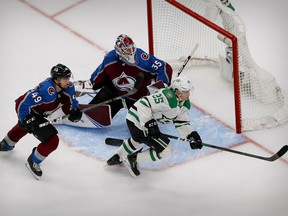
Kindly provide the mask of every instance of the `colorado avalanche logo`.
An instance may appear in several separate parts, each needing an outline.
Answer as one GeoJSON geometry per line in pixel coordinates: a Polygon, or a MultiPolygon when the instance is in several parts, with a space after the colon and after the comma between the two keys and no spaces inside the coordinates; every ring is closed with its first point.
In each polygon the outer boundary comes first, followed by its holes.
{"type": "Polygon", "coordinates": [[[133,89],[134,86],[136,81],[134,77],[128,76],[124,73],[126,72],[122,72],[122,74],[118,77],[114,78],[112,82],[113,82],[114,86],[121,91],[126,91],[128,92],[133,89]]]}
{"type": "Polygon", "coordinates": [[[51,85],[48,89],[48,93],[49,95],[53,95],[55,92],[55,90],[51,85]]]}
{"type": "Polygon", "coordinates": [[[149,54],[145,53],[143,53],[142,52],[141,57],[143,60],[147,60],[149,58],[149,54]]]}

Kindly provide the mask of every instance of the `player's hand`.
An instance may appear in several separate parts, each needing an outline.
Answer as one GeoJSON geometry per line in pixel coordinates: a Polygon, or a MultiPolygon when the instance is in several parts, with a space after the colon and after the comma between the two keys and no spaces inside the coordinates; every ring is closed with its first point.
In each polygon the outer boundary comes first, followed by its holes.
{"type": "Polygon", "coordinates": [[[155,119],[153,119],[149,120],[149,121],[145,123],[145,126],[148,130],[148,136],[154,138],[158,138],[160,135],[160,131],[157,123],[155,119]]]}
{"type": "Polygon", "coordinates": [[[68,119],[73,122],[77,122],[82,118],[82,114],[83,114],[81,110],[77,107],[78,108],[75,108],[70,111],[68,119]]]}
{"type": "Polygon", "coordinates": [[[24,126],[29,133],[33,133],[37,130],[39,129],[39,124],[41,123],[39,119],[39,116],[37,116],[34,114],[30,114],[28,115],[24,118],[23,122],[22,122],[24,126]]]}
{"type": "Polygon", "coordinates": [[[201,149],[203,147],[201,138],[199,134],[197,133],[199,132],[193,131],[188,135],[187,134],[187,138],[189,141],[191,149],[201,149]]]}

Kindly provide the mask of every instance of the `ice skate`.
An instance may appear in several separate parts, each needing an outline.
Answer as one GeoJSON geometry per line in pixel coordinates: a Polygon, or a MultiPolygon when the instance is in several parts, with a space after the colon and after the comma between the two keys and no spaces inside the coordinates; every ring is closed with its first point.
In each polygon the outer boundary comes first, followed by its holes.
{"type": "Polygon", "coordinates": [[[126,156],[128,157],[123,160],[124,164],[132,176],[135,177],[140,175],[140,172],[138,168],[137,157],[137,153],[131,153],[133,154],[129,154],[126,156]]]}
{"type": "Polygon", "coordinates": [[[25,165],[27,168],[36,179],[38,180],[40,179],[42,175],[42,171],[39,164],[35,163],[32,159],[32,155],[36,148],[34,148],[32,154],[29,156],[25,165]]]}
{"type": "Polygon", "coordinates": [[[13,146],[8,145],[4,139],[0,142],[0,151],[10,151],[15,147],[13,146]]]}
{"type": "Polygon", "coordinates": [[[122,160],[121,162],[120,157],[118,154],[114,154],[107,162],[108,167],[109,166],[122,164],[122,160]]]}

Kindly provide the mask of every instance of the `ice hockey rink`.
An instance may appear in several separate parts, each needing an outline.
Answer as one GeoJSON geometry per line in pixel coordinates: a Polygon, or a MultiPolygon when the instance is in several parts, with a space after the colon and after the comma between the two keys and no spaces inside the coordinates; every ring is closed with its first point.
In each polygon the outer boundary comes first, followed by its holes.
{"type": "MultiPolygon", "coordinates": [[[[104,134],[92,136],[91,129],[86,137],[83,129],[79,129],[59,126],[59,134],[61,139],[58,149],[49,156],[42,164],[43,178],[37,182],[24,166],[32,148],[39,143],[32,135],[25,136],[12,152],[0,152],[0,216],[31,215],[48,216],[52,215],[83,216],[97,215],[110,216],[134,215],[143,216],[149,215],[184,216],[192,215],[203,216],[286,216],[288,211],[287,201],[288,197],[288,153],[274,162],[269,162],[223,151],[206,152],[205,148],[196,150],[193,157],[170,166],[143,169],[139,177],[133,178],[124,167],[104,167],[105,159],[115,150],[110,148],[108,153],[101,150],[94,152],[84,150],[90,145],[104,145],[105,133],[110,136],[125,136],[120,132],[116,135],[113,126],[121,124],[125,116],[120,114],[111,127],[104,129],[104,134]]],[[[17,121],[13,100],[49,76],[51,67],[59,63],[65,64],[72,70],[75,80],[87,80],[101,61],[106,52],[112,49],[117,35],[124,33],[132,37],[138,47],[148,51],[146,4],[146,0],[107,0],[103,1],[97,0],[0,0],[0,62],[1,85],[0,140],[17,121]]],[[[231,84],[221,79],[218,73],[202,73],[203,71],[188,68],[183,71],[194,82],[195,90],[191,98],[192,102],[206,114],[229,130],[237,145],[232,145],[232,149],[263,156],[270,157],[283,146],[288,144],[288,122],[275,128],[236,135],[231,84]],[[223,103],[222,108],[214,105],[223,103]],[[216,90],[210,93],[213,86],[216,90]]],[[[266,1],[257,0],[251,1],[235,1],[231,2],[246,25],[248,46],[256,63],[274,75],[279,85],[288,93],[288,63],[286,59],[288,29],[284,21],[288,19],[284,0],[266,1]]],[[[194,124],[204,135],[204,141],[226,142],[228,138],[222,137],[218,127],[212,128],[205,128],[195,120],[194,124]]]]}

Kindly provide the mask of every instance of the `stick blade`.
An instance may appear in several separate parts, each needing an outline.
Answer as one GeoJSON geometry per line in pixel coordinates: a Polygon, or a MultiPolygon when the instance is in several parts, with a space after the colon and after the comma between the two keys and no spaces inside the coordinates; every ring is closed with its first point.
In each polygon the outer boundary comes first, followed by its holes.
{"type": "Polygon", "coordinates": [[[288,150],[288,145],[283,146],[277,153],[276,152],[277,158],[275,160],[283,156],[288,150]]]}
{"type": "Polygon", "coordinates": [[[107,145],[116,146],[120,147],[122,144],[124,140],[115,138],[109,138],[109,137],[105,139],[105,142],[107,145]]]}

